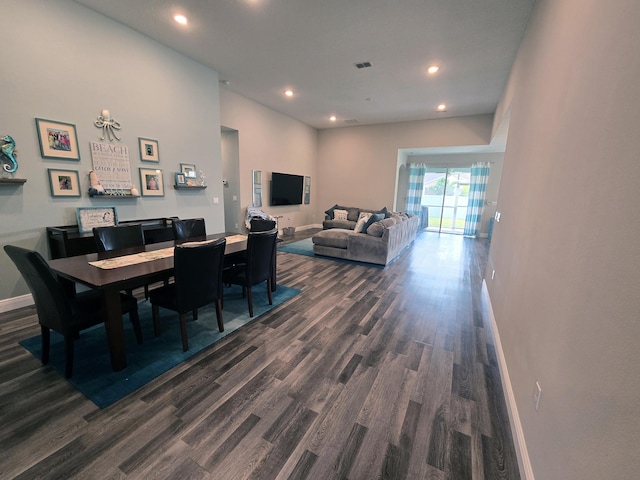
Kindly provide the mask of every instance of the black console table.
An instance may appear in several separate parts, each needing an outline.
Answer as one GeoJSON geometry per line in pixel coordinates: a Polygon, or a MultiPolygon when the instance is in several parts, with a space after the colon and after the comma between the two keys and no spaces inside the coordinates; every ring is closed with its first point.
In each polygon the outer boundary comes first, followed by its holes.
{"type": "MultiPolygon", "coordinates": [[[[80,233],[77,225],[69,225],[65,226],[58,226],[46,227],[47,237],[51,259],[55,259],[87,254],[96,252],[95,242],[92,233],[80,233]]],[[[173,240],[173,232],[170,218],[158,218],[156,219],[149,219],[125,221],[118,222],[119,225],[125,224],[140,223],[142,226],[146,244],[150,244],[173,240]]]]}

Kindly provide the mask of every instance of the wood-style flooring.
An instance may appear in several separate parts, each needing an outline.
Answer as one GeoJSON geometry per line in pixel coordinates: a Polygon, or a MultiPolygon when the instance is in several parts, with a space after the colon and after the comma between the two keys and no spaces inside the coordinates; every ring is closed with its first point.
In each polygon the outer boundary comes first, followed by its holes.
{"type": "Polygon", "coordinates": [[[301,294],[104,410],[98,409],[50,367],[46,367],[17,344],[22,339],[39,333],[34,309],[27,308],[0,314],[0,478],[113,479],[429,479],[520,479],[495,353],[488,325],[481,308],[481,284],[487,256],[487,241],[424,232],[393,264],[384,269],[280,252],[278,256],[278,283],[303,290],[301,294]]]}

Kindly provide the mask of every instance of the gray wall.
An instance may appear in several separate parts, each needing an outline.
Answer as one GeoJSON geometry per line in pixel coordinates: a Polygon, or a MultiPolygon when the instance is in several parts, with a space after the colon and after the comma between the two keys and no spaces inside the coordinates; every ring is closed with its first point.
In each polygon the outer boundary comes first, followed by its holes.
{"type": "MultiPolygon", "coordinates": [[[[321,188],[317,198],[319,207],[316,218],[321,220],[324,216],[322,212],[337,203],[344,205],[375,209],[384,207],[393,208],[396,198],[396,181],[399,170],[399,150],[404,149],[427,147],[467,146],[473,145],[484,146],[490,144],[493,115],[480,115],[465,117],[365,126],[320,130],[318,136],[318,177],[321,188]]],[[[398,210],[403,210],[405,205],[397,205],[398,210]]]]}
{"type": "Polygon", "coordinates": [[[273,216],[283,216],[279,221],[279,228],[312,224],[317,220],[315,213],[318,207],[317,194],[320,187],[316,173],[317,143],[317,130],[289,117],[243,97],[223,87],[220,91],[221,119],[223,127],[238,131],[238,147],[240,195],[238,205],[240,218],[244,221],[246,214],[246,207],[252,203],[252,172],[259,169],[262,173],[262,210],[273,216]],[[309,205],[269,206],[270,182],[273,171],[311,177],[311,199],[309,205]]]}
{"type": "Polygon", "coordinates": [[[606,2],[591,0],[538,0],[498,112],[512,109],[498,207],[503,219],[494,227],[489,269],[496,268],[495,281],[487,274],[489,293],[533,470],[537,479],[638,479],[640,434],[640,346],[640,248],[640,217],[637,210],[640,175],[639,97],[640,2],[629,0],[606,2]],[[531,398],[536,379],[542,386],[540,409],[536,412],[531,398]]]}
{"type": "MultiPolygon", "coordinates": [[[[115,205],[120,219],[152,218],[176,215],[182,217],[205,216],[208,231],[224,231],[221,171],[218,77],[217,73],[131,30],[73,2],[66,0],[29,1],[5,0],[2,4],[3,15],[0,126],[0,135],[11,134],[17,142],[19,167],[16,177],[28,179],[23,187],[0,187],[0,244],[18,244],[48,254],[44,226],[76,224],[76,207],[115,205]],[[122,125],[122,144],[129,148],[133,183],[140,189],[139,168],[157,165],[139,161],[138,137],[151,138],[159,141],[160,162],[165,184],[165,196],[123,200],[97,200],[88,197],[88,172],[91,168],[89,141],[98,141],[101,133],[93,124],[101,110],[107,108],[122,125]],[[35,117],[76,124],[81,161],[41,159],[35,125],[35,117]],[[65,199],[51,198],[46,168],[77,170],[80,174],[82,197],[65,199]],[[193,163],[206,174],[208,189],[196,192],[177,191],[172,188],[174,175],[180,163],[193,163]],[[220,197],[220,204],[213,205],[213,197],[220,197]]],[[[27,294],[27,289],[3,250],[0,254],[0,268],[3,274],[0,290],[0,300],[27,294]]]]}

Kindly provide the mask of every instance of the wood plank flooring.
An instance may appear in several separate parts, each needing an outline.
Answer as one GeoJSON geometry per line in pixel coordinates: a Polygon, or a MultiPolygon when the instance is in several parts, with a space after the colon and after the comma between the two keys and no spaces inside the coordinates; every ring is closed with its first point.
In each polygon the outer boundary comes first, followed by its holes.
{"type": "Polygon", "coordinates": [[[385,270],[280,252],[278,256],[278,283],[303,290],[298,296],[108,408],[100,411],[49,367],[45,367],[17,344],[21,339],[38,334],[34,309],[24,308],[0,316],[0,478],[156,479],[447,479],[451,480],[520,479],[494,348],[480,305],[482,277],[487,257],[487,241],[423,232],[410,248],[385,270]]]}

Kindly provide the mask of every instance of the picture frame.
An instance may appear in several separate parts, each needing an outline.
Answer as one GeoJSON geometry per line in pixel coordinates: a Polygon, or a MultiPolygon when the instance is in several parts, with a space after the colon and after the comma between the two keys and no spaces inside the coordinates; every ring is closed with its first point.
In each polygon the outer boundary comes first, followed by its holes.
{"type": "Polygon", "coordinates": [[[118,222],[116,207],[114,206],[108,206],[106,207],[77,207],[77,213],[78,231],[81,233],[87,233],[92,232],[93,228],[96,227],[115,226],[118,222]]]}
{"type": "Polygon", "coordinates": [[[262,175],[260,170],[253,170],[252,178],[253,188],[253,207],[262,207],[262,192],[261,194],[262,175]]]}
{"type": "Polygon", "coordinates": [[[80,161],[80,156],[77,135],[75,125],[62,122],[36,118],[35,120],[41,154],[42,158],[55,159],[73,160],[80,161]]]}
{"type": "Polygon", "coordinates": [[[140,157],[142,161],[153,162],[159,163],[159,148],[158,141],[156,140],[139,137],[139,145],[140,157]]]}
{"type": "Polygon", "coordinates": [[[175,175],[175,185],[180,186],[186,186],[187,184],[186,177],[184,172],[176,172],[175,175]]]}
{"type": "Polygon", "coordinates": [[[184,173],[186,177],[191,178],[196,178],[196,168],[195,164],[190,164],[180,163],[180,171],[184,173]]]}
{"type": "Polygon", "coordinates": [[[139,168],[142,196],[164,196],[164,186],[162,170],[150,168],[139,168]]]}
{"type": "Polygon", "coordinates": [[[310,204],[310,189],[311,177],[309,176],[305,176],[304,179],[304,192],[303,203],[306,204],[310,204]]]}
{"type": "Polygon", "coordinates": [[[52,197],[81,197],[79,175],[77,170],[71,170],[55,169],[49,168],[48,173],[50,188],[52,197]]]}

